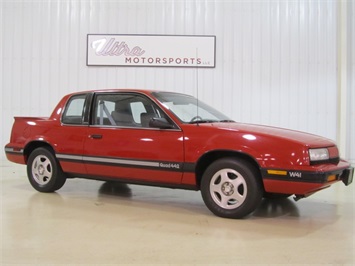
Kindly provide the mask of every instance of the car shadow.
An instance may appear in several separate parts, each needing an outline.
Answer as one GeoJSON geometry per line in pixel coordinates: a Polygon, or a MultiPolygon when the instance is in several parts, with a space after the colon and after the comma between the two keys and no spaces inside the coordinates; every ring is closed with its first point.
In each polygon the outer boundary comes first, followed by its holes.
{"type": "MultiPolygon", "coordinates": [[[[300,217],[299,209],[295,203],[292,198],[276,199],[268,199],[264,198],[261,203],[258,207],[249,217],[262,218],[274,218],[283,216],[296,217],[300,217]]],[[[112,181],[113,182],[104,182],[100,187],[98,191],[100,196],[109,196],[125,198],[133,198],[132,189],[125,183],[116,182],[112,181]]],[[[184,206],[184,202],[171,202],[174,207],[179,206],[183,207],[184,209],[188,209],[188,206],[184,206]]],[[[158,204],[158,201],[156,197],[154,197],[154,204],[158,204]]],[[[201,203],[200,207],[204,205],[201,198],[201,203]]],[[[205,212],[205,210],[201,210],[201,214],[205,212]]],[[[180,200],[177,197],[176,199],[178,201],[180,200]]],[[[162,205],[164,201],[162,198],[162,205]]],[[[196,208],[193,209],[196,211],[196,208]]]]}
{"type": "Polygon", "coordinates": [[[261,203],[258,207],[252,214],[253,217],[266,218],[273,218],[282,216],[299,217],[300,217],[300,213],[298,208],[294,201],[290,198],[278,199],[268,199],[264,198],[261,203]]]}
{"type": "Polygon", "coordinates": [[[110,181],[106,182],[104,182],[100,187],[98,192],[102,195],[108,195],[122,197],[127,198],[131,198],[132,196],[132,191],[130,187],[125,183],[116,182],[110,181]]]}

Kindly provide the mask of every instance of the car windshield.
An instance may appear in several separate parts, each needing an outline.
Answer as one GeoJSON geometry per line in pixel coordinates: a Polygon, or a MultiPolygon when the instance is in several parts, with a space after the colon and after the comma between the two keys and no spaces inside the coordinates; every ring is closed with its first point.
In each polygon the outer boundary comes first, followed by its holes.
{"type": "Polygon", "coordinates": [[[223,114],[213,108],[191,96],[177,93],[165,92],[154,92],[153,94],[160,102],[162,104],[172,112],[184,123],[200,123],[223,122],[234,122],[223,114]]]}

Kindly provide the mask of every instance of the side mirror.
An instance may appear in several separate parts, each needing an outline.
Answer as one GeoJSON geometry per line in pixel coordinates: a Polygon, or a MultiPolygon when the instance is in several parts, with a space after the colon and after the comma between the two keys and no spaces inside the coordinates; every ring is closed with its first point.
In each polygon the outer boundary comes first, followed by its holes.
{"type": "Polygon", "coordinates": [[[166,118],[159,118],[153,117],[149,122],[149,127],[163,129],[172,129],[175,127],[168,122],[166,118]]]}

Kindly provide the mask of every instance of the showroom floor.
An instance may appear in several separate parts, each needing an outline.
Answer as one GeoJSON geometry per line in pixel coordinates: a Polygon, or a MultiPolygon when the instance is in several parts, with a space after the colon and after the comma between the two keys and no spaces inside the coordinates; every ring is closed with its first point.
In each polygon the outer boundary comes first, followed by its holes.
{"type": "Polygon", "coordinates": [[[236,265],[251,264],[273,265],[278,264],[317,264],[354,265],[355,236],[354,227],[354,184],[348,187],[340,183],[309,198],[295,202],[291,199],[276,201],[264,200],[254,214],[244,220],[232,220],[219,218],[212,215],[204,205],[199,192],[167,189],[132,185],[124,185],[77,179],[68,180],[64,187],[56,193],[46,194],[36,192],[27,182],[25,166],[2,161],[0,166],[1,174],[1,265],[17,264],[22,265],[62,265],[141,264],[232,264],[236,265]]]}

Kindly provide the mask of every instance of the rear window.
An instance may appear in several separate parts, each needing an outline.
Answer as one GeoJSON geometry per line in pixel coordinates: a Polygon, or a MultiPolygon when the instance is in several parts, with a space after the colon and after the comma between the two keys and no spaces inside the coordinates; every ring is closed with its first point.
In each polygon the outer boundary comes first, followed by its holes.
{"type": "Polygon", "coordinates": [[[84,108],[85,104],[86,94],[82,94],[84,95],[78,95],[71,97],[67,104],[64,112],[62,118],[62,123],[67,124],[83,124],[84,108]]]}

